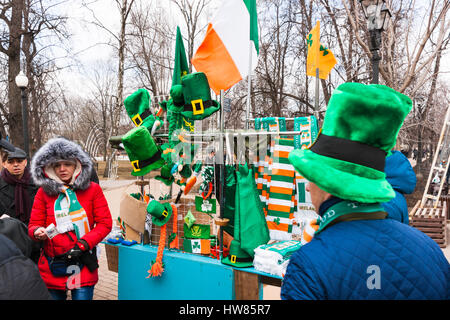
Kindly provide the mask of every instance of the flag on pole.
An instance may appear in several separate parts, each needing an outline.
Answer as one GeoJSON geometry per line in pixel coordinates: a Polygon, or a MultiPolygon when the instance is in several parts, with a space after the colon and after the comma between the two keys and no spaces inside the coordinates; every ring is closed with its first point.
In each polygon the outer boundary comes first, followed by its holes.
{"type": "Polygon", "coordinates": [[[181,34],[180,29],[177,25],[176,43],[175,48],[175,57],[173,75],[172,82],[172,86],[174,85],[181,84],[181,78],[185,75],[189,73],[189,69],[182,37],[181,34]]]}
{"type": "Polygon", "coordinates": [[[216,15],[208,25],[205,37],[203,41],[192,58],[192,63],[197,71],[206,73],[210,86],[217,95],[221,90],[226,90],[230,88],[245,77],[256,68],[259,51],[258,28],[256,4],[256,0],[224,0],[216,15]]]}
{"type": "Polygon", "coordinates": [[[307,45],[308,49],[307,60],[307,75],[316,77],[316,68],[320,69],[319,70],[319,79],[326,79],[332,69],[336,63],[336,60],[333,53],[327,48],[320,43],[320,21],[317,21],[316,25],[310,32],[307,37],[307,45]]]}

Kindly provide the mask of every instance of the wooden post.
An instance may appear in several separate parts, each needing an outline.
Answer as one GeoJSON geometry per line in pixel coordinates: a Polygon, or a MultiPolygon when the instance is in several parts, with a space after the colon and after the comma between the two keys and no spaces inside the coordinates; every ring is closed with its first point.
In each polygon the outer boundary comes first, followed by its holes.
{"type": "Polygon", "coordinates": [[[234,276],[235,300],[260,300],[260,291],[261,287],[260,286],[259,275],[257,274],[249,273],[244,271],[234,270],[234,276]]]}

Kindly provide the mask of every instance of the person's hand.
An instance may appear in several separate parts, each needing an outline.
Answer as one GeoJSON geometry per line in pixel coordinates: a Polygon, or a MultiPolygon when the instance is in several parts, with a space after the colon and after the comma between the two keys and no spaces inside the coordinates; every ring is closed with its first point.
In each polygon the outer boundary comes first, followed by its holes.
{"type": "Polygon", "coordinates": [[[44,240],[48,238],[46,233],[45,228],[41,227],[38,227],[34,232],[34,237],[38,240],[44,240]]]}

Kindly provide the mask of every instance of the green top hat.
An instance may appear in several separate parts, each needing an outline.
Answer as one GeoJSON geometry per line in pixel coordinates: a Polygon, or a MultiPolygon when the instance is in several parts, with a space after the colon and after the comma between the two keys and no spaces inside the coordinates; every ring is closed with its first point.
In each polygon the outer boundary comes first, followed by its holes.
{"type": "Polygon", "coordinates": [[[147,211],[151,216],[152,214],[152,221],[155,225],[160,226],[162,226],[166,224],[169,220],[172,214],[172,208],[170,203],[161,203],[156,200],[151,200],[148,205],[147,207],[147,211]]]}
{"type": "Polygon", "coordinates": [[[289,155],[289,160],[298,172],[328,193],[341,198],[366,203],[385,202],[395,197],[395,193],[388,181],[384,172],[385,159],[395,145],[398,133],[406,116],[411,109],[412,105],[410,98],[388,87],[376,84],[366,85],[358,83],[344,83],[334,91],[329,102],[322,129],[313,145],[308,149],[301,150],[297,149],[292,151],[289,155]]]}
{"type": "Polygon", "coordinates": [[[185,117],[192,120],[201,120],[208,117],[220,109],[220,103],[211,99],[210,89],[206,75],[202,72],[196,72],[184,76],[181,81],[182,82],[184,101],[184,110],[181,114],[185,117]]]}
{"type": "Polygon", "coordinates": [[[132,176],[142,176],[153,170],[161,168],[165,164],[164,159],[161,158],[161,151],[159,146],[157,146],[149,131],[142,125],[131,130],[122,137],[122,142],[133,167],[132,176]]]}
{"type": "Polygon", "coordinates": [[[241,247],[240,242],[234,239],[231,242],[229,251],[229,255],[221,260],[222,263],[225,264],[235,267],[242,267],[240,268],[247,267],[252,267],[253,265],[253,259],[248,253],[241,249],[241,247]]]}
{"type": "Polygon", "coordinates": [[[142,125],[151,130],[156,120],[159,120],[161,124],[163,122],[152,114],[150,110],[150,96],[147,90],[142,88],[143,89],[139,89],[129,96],[124,100],[124,104],[125,108],[133,123],[138,127],[142,125]]]}

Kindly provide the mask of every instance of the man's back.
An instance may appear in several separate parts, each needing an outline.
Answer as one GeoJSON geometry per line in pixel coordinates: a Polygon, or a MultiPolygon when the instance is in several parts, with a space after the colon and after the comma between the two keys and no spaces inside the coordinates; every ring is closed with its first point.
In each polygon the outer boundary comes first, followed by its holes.
{"type": "Polygon", "coordinates": [[[327,228],[315,236],[313,240],[295,253],[291,258],[283,284],[281,295],[283,299],[449,299],[450,266],[438,245],[426,235],[414,228],[390,219],[382,220],[365,220],[341,222],[327,228]]]}

